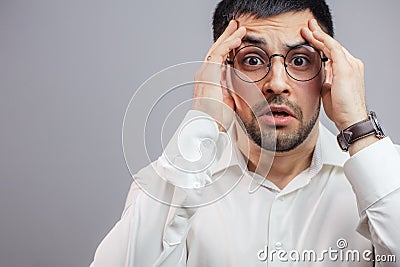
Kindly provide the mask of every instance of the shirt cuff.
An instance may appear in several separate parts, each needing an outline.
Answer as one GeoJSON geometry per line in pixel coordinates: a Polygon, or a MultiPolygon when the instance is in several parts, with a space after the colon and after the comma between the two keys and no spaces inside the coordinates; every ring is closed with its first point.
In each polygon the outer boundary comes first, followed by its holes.
{"type": "Polygon", "coordinates": [[[204,187],[207,183],[211,183],[211,171],[212,167],[220,158],[228,139],[226,133],[219,132],[217,124],[214,119],[207,114],[203,112],[195,110],[190,110],[168,144],[163,153],[157,162],[157,167],[163,174],[164,178],[174,185],[183,188],[199,188],[204,187]]]}
{"type": "Polygon", "coordinates": [[[347,160],[344,166],[344,171],[346,176],[351,184],[356,195],[360,213],[364,211],[373,204],[400,187],[400,157],[399,153],[389,137],[387,137],[374,143],[360,151],[347,160]]]}

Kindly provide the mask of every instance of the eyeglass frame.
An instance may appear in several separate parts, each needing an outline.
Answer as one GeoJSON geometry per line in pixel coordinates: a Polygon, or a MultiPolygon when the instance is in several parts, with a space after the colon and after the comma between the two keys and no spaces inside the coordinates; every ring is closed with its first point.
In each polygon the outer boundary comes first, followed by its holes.
{"type": "Polygon", "coordinates": [[[323,55],[322,57],[320,53],[317,54],[321,57],[321,62],[320,67],[318,71],[313,77],[306,80],[302,80],[294,78],[288,71],[287,68],[288,64],[286,63],[286,59],[288,55],[291,51],[300,47],[307,46],[312,48],[316,51],[318,52],[318,50],[314,47],[308,44],[301,44],[293,47],[288,50],[285,55],[278,53],[272,54],[270,57],[269,55],[264,49],[256,45],[248,45],[243,47],[236,51],[236,52],[232,60],[230,60],[226,59],[225,63],[233,66],[234,71],[236,76],[243,81],[249,83],[255,83],[260,81],[264,79],[269,73],[271,69],[272,63],[271,59],[274,57],[282,57],[284,60],[283,64],[286,72],[290,78],[291,78],[296,81],[303,82],[307,82],[315,78],[320,74],[322,67],[323,63],[327,62],[330,59],[324,56],[323,55]],[[236,70],[234,67],[234,62],[238,52],[247,47],[254,47],[258,48],[264,52],[268,58],[267,71],[265,75],[261,78],[259,80],[253,81],[249,81],[245,80],[239,76],[236,72],[236,70]]]}

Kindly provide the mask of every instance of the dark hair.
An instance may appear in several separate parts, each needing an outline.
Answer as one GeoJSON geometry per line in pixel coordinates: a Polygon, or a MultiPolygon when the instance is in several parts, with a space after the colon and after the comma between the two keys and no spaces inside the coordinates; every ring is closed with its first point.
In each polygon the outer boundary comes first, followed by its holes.
{"type": "Polygon", "coordinates": [[[222,0],[217,6],[213,18],[213,31],[214,41],[216,41],[226,28],[230,20],[237,18],[242,15],[251,15],[257,18],[265,18],[292,11],[296,12],[308,9],[310,10],[325,32],[326,32],[333,37],[334,33],[333,27],[332,16],[329,7],[325,1],[326,0],[222,0]]]}

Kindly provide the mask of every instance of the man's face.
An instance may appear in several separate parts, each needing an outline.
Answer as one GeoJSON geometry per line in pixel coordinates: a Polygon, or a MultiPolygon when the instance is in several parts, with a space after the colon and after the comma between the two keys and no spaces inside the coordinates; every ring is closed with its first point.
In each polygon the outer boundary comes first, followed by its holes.
{"type": "MultiPolygon", "coordinates": [[[[324,78],[323,69],[315,79],[304,82],[297,81],[288,76],[285,70],[283,57],[276,56],[271,59],[272,65],[267,76],[260,81],[252,84],[244,82],[231,72],[230,76],[234,92],[233,96],[236,106],[236,111],[242,122],[241,126],[245,128],[249,137],[258,145],[268,150],[275,150],[279,152],[290,151],[302,143],[312,131],[316,131],[315,125],[318,120],[320,107],[320,93],[324,78]],[[270,110],[267,110],[266,101],[268,102],[270,110]]],[[[308,20],[315,17],[307,10],[299,12],[291,12],[264,19],[256,19],[250,16],[243,16],[237,19],[240,26],[245,26],[247,30],[246,36],[241,46],[236,51],[247,45],[254,44],[262,48],[270,55],[277,54],[286,54],[290,47],[305,43],[304,39],[299,32],[301,28],[307,26],[308,20]]]]}

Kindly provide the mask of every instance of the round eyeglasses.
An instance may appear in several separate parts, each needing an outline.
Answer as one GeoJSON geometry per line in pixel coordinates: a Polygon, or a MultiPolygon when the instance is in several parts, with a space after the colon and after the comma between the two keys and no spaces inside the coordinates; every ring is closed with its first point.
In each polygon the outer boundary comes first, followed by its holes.
{"type": "Polygon", "coordinates": [[[282,54],[274,54],[270,56],[260,47],[253,45],[249,45],[239,49],[234,56],[233,60],[227,60],[226,63],[233,66],[235,74],[242,80],[249,83],[254,83],[262,80],[267,76],[271,68],[271,59],[274,57],[282,57],[284,60],[284,66],[287,73],[291,78],[297,81],[304,82],[314,79],[320,72],[322,68],[322,63],[328,61],[328,58],[321,56],[320,52],[310,45],[299,45],[290,49],[285,56],[282,54]]]}

